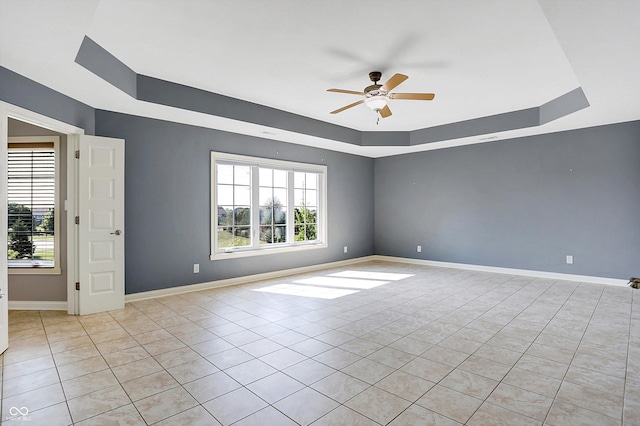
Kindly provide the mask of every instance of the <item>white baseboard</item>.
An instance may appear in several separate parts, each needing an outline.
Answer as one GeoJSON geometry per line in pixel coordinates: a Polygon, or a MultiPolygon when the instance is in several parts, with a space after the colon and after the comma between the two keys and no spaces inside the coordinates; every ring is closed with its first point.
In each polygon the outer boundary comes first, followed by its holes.
{"type": "Polygon", "coordinates": [[[67,301],[13,301],[9,300],[8,303],[8,310],[46,310],[67,311],[68,307],[67,301]]]}
{"type": "Polygon", "coordinates": [[[628,281],[623,279],[577,275],[540,271],[496,267],[477,265],[445,262],[387,256],[376,255],[370,257],[370,260],[376,260],[412,264],[437,267],[459,269],[503,274],[516,275],[541,278],[580,282],[619,286],[628,287],[628,281]]]}
{"type": "Polygon", "coordinates": [[[195,284],[174,287],[163,289],[129,294],[125,295],[125,302],[131,302],[197,291],[201,291],[211,289],[247,283],[305,273],[326,269],[351,265],[365,262],[373,260],[374,255],[364,257],[315,265],[265,273],[207,282],[195,284]]]}
{"type": "MultiPolygon", "coordinates": [[[[359,258],[271,272],[220,280],[130,294],[125,295],[125,302],[131,302],[185,293],[205,290],[235,285],[305,273],[326,269],[351,265],[371,261],[381,261],[466,270],[543,278],[559,280],[582,282],[626,287],[628,284],[626,280],[610,278],[576,275],[548,272],[486,266],[396,257],[377,255],[372,255],[359,258]]],[[[52,302],[64,304],[64,308],[55,308],[61,310],[66,310],[66,302],[52,302]]],[[[32,302],[36,303],[46,303],[44,302],[32,302]]]]}

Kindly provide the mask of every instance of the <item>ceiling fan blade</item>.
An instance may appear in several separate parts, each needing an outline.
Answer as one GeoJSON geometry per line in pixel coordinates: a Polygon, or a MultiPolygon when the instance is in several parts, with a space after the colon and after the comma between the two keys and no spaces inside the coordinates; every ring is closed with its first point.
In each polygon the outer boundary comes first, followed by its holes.
{"type": "Polygon", "coordinates": [[[329,89],[326,91],[331,92],[342,93],[358,95],[364,96],[364,92],[360,92],[348,90],[338,89],[329,89]]]}
{"type": "Polygon", "coordinates": [[[388,92],[395,88],[396,87],[407,79],[408,79],[408,76],[401,74],[397,73],[391,77],[380,89],[381,90],[388,92]]]}
{"type": "Polygon", "coordinates": [[[360,100],[358,101],[341,108],[331,112],[331,114],[336,114],[341,112],[345,110],[353,107],[363,103],[364,101],[365,100],[360,100]]]}
{"type": "Polygon", "coordinates": [[[418,100],[433,100],[436,94],[430,93],[393,93],[388,96],[392,99],[418,100]]]}
{"type": "Polygon", "coordinates": [[[392,115],[392,113],[388,105],[386,105],[381,109],[379,111],[380,115],[384,118],[386,118],[392,115]]]}

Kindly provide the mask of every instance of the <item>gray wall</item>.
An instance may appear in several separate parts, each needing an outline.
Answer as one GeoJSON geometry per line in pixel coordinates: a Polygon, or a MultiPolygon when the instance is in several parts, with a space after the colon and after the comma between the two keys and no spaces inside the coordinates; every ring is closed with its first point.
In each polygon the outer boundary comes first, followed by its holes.
{"type": "Polygon", "coordinates": [[[624,279],[640,275],[640,134],[640,121],[626,123],[385,158],[375,159],[375,250],[377,254],[441,261],[624,279]],[[565,255],[574,255],[574,265],[565,264],[565,255]],[[422,245],[422,253],[416,253],[416,245],[422,245]]]}
{"type": "Polygon", "coordinates": [[[374,253],[373,191],[374,167],[373,159],[293,144],[284,143],[191,126],[97,110],[96,115],[96,135],[125,139],[125,206],[126,294],[242,276],[366,256],[374,253]],[[291,254],[271,255],[210,262],[210,151],[216,151],[324,165],[328,166],[328,198],[329,248],[291,254]],[[193,263],[200,263],[200,274],[193,274],[193,263]],[[348,254],[342,253],[345,245],[349,247],[348,254]]]}
{"type": "Polygon", "coordinates": [[[67,190],[66,167],[67,143],[67,136],[29,124],[15,120],[9,118],[8,129],[8,136],[47,136],[51,135],[60,137],[59,151],[58,155],[59,167],[58,173],[59,179],[59,196],[55,214],[59,216],[59,227],[56,232],[60,239],[60,252],[56,254],[60,259],[61,274],[46,275],[42,274],[24,275],[8,275],[8,294],[11,301],[67,301],[67,239],[66,212],[61,206],[66,198],[67,190]]]}
{"type": "Polygon", "coordinates": [[[94,135],[95,118],[94,109],[86,105],[36,82],[26,78],[0,65],[0,100],[69,124],[76,126],[85,130],[85,134],[94,135]]]}

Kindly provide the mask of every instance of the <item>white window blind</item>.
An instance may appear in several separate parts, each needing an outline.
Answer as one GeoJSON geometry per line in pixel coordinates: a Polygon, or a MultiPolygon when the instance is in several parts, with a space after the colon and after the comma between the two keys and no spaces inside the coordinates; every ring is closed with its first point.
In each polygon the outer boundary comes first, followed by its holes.
{"type": "Polygon", "coordinates": [[[56,155],[54,142],[38,142],[32,143],[22,142],[8,144],[7,172],[8,178],[7,187],[8,209],[8,258],[10,267],[25,266],[53,267],[55,263],[55,226],[56,184],[56,155]]]}

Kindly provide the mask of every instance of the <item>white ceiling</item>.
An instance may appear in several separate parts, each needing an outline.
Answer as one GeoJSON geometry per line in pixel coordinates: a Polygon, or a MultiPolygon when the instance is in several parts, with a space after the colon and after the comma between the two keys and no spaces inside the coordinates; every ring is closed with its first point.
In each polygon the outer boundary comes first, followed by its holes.
{"type": "Polygon", "coordinates": [[[640,1],[634,0],[337,0],[0,0],[0,65],[96,108],[170,120],[375,157],[513,137],[640,119],[640,1]],[[139,74],[172,81],[362,131],[409,131],[539,106],[581,86],[592,106],[538,127],[409,147],[363,147],[134,100],[73,61],[86,34],[139,74]],[[369,84],[368,72],[382,70],[384,81],[398,71],[411,77],[394,91],[437,93],[434,102],[392,100],[393,116],[376,124],[376,114],[363,105],[332,116],[329,112],[359,99],[355,96],[325,92],[331,87],[360,91],[369,84]]]}

